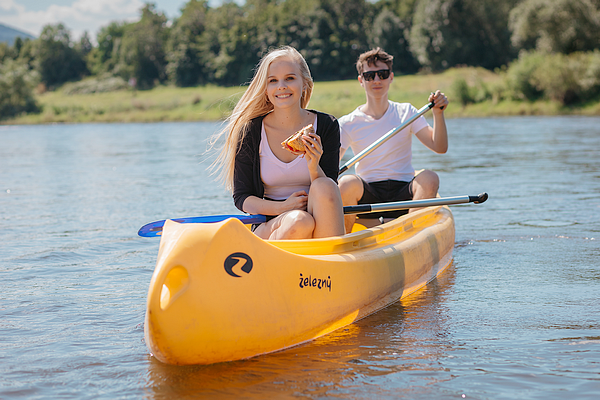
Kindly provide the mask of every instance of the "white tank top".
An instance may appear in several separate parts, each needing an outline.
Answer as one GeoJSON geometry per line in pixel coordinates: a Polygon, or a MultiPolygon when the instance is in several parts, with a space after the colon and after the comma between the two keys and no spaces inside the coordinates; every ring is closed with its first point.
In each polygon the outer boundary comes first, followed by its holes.
{"type": "MultiPolygon", "coordinates": [[[[261,179],[264,185],[264,197],[275,200],[285,200],[292,194],[297,191],[304,190],[308,193],[311,181],[309,171],[305,158],[299,156],[290,162],[286,163],[278,159],[273,153],[269,145],[263,123],[261,130],[261,140],[259,148],[261,179]]],[[[313,124],[316,132],[317,117],[313,124]]]]}

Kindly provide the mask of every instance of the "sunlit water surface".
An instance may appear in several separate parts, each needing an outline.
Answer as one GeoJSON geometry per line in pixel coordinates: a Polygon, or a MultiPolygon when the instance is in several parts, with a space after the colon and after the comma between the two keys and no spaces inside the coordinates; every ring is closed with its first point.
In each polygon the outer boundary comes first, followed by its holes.
{"type": "Polygon", "coordinates": [[[0,127],[0,398],[266,398],[275,397],[367,399],[428,398],[507,399],[600,398],[600,118],[526,117],[514,118],[449,120],[450,150],[446,155],[436,155],[415,142],[414,166],[436,170],[441,178],[441,196],[490,193],[486,204],[452,206],[456,222],[456,241],[453,264],[436,280],[416,294],[354,324],[305,345],[248,360],[207,366],[177,367],[161,364],[149,354],[142,338],[146,296],[157,253],[158,239],[137,238],[137,228],[150,221],[170,217],[236,213],[229,195],[207,175],[206,138],[220,126],[212,123],[103,124],[0,127]]]}

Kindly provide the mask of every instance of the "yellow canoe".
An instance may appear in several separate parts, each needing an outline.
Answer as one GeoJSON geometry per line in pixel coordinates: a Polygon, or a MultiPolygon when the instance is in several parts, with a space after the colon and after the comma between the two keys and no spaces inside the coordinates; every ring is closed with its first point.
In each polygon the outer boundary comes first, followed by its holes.
{"type": "Polygon", "coordinates": [[[322,239],[265,241],[257,237],[236,218],[209,224],[184,224],[168,221],[164,224],[156,267],[149,288],[145,325],[145,338],[147,346],[157,359],[170,365],[205,364],[243,359],[280,350],[309,341],[352,323],[418,290],[442,272],[451,262],[455,233],[452,212],[445,206],[425,208],[376,227],[337,237],[322,239]]]}

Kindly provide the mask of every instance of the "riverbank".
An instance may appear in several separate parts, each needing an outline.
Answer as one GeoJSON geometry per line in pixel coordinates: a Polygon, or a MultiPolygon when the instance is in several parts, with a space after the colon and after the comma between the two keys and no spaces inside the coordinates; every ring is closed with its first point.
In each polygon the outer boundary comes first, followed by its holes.
{"type": "MultiPolygon", "coordinates": [[[[137,91],[125,90],[100,93],[67,95],[63,89],[37,95],[37,100],[42,109],[41,113],[24,115],[1,121],[2,125],[24,124],[115,122],[207,121],[222,120],[228,115],[246,87],[220,87],[208,85],[200,87],[184,88],[160,86],[148,91],[137,91]]],[[[459,103],[454,83],[462,78],[471,86],[477,85],[492,88],[502,82],[499,75],[481,68],[459,68],[446,71],[440,74],[396,76],[390,89],[390,99],[395,101],[410,102],[418,108],[425,104],[429,93],[439,88],[449,96],[451,103],[446,112],[447,118],[525,115],[600,115],[600,103],[596,102],[578,107],[565,107],[555,101],[498,101],[491,99],[464,106],[459,103]]],[[[350,112],[365,101],[364,91],[355,79],[346,81],[316,82],[309,108],[320,110],[339,117],[350,112]]]]}

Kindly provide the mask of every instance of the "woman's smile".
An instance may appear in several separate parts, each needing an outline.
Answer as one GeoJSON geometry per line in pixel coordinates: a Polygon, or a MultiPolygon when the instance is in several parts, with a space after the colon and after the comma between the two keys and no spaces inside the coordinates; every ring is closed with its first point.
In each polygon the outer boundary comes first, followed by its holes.
{"type": "Polygon", "coordinates": [[[280,58],[271,63],[268,70],[267,85],[267,95],[270,101],[275,107],[282,106],[286,107],[300,101],[302,95],[303,83],[298,65],[288,58],[280,58]]]}

